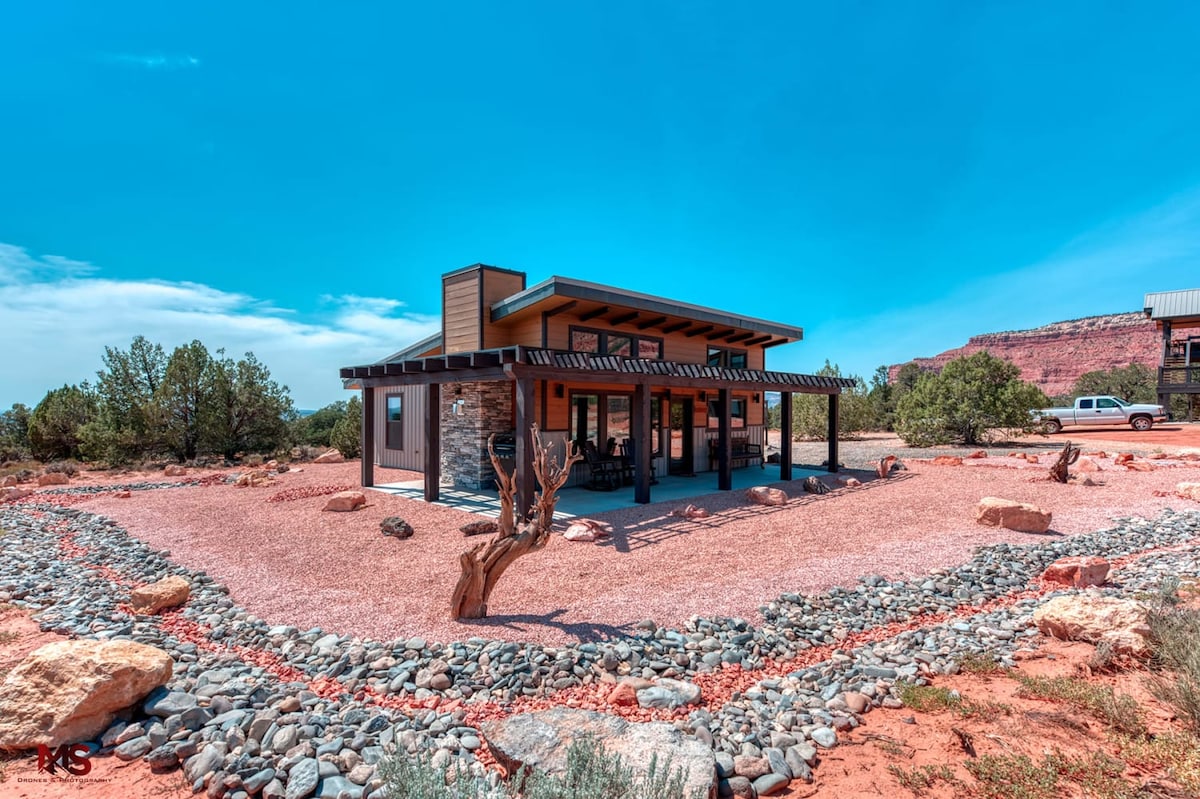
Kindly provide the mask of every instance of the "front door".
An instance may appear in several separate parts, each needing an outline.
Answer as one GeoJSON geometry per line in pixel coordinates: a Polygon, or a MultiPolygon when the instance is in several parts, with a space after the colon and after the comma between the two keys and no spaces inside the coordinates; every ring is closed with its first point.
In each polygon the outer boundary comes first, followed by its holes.
{"type": "Polygon", "coordinates": [[[669,475],[694,475],[693,438],[693,423],[694,406],[692,397],[670,399],[668,408],[669,420],[669,458],[668,465],[669,475]]]}
{"type": "Polygon", "coordinates": [[[1123,410],[1113,399],[1101,397],[1096,400],[1096,409],[1094,416],[1093,423],[1098,424],[1114,425],[1123,424],[1126,420],[1125,414],[1123,410]]]}

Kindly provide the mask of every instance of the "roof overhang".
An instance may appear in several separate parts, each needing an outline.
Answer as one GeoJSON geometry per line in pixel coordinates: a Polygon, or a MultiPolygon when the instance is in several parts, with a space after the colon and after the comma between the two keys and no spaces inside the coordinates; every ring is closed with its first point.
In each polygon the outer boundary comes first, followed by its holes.
{"type": "Polygon", "coordinates": [[[771,346],[803,339],[803,328],[756,318],[589,282],[555,276],[495,303],[490,307],[490,319],[494,322],[543,306],[542,311],[549,311],[559,306],[562,300],[586,301],[616,309],[627,309],[638,314],[648,314],[661,325],[669,326],[668,320],[658,320],[657,317],[678,318],[713,326],[714,338],[718,338],[722,328],[730,328],[728,335],[733,335],[735,331],[745,331],[785,339],[772,341],[771,346]]]}
{"type": "Polygon", "coordinates": [[[1200,289],[1149,293],[1145,294],[1143,306],[1145,315],[1153,320],[1189,323],[1200,323],[1200,289]]]}
{"type": "Polygon", "coordinates": [[[527,347],[512,347],[411,359],[395,362],[341,368],[343,380],[353,380],[364,388],[384,386],[419,385],[525,378],[571,382],[592,382],[625,385],[711,389],[731,389],[819,394],[837,394],[856,385],[852,379],[846,378],[752,369],[735,369],[659,360],[628,358],[527,347]]]}

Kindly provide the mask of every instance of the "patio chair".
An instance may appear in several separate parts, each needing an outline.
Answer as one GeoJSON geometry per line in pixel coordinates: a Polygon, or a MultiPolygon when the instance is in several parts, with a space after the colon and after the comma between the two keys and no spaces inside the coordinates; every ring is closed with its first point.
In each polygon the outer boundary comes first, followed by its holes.
{"type": "MultiPolygon", "coordinates": [[[[625,461],[628,465],[629,473],[629,478],[632,483],[633,475],[633,466],[636,456],[636,440],[632,438],[625,438],[621,444],[621,450],[625,461]]],[[[658,482],[655,473],[654,460],[651,456],[650,463],[650,484],[655,486],[658,482]]]]}
{"type": "Polygon", "coordinates": [[[594,442],[588,441],[584,443],[583,452],[584,461],[590,472],[590,476],[587,488],[594,490],[610,491],[619,489],[623,482],[623,473],[620,460],[615,458],[602,456],[599,452],[594,442]]]}

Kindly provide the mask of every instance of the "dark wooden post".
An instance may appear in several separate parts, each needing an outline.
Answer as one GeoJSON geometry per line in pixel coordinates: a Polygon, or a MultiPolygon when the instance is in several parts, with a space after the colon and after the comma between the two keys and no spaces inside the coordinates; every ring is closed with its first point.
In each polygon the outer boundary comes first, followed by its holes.
{"type": "Polygon", "coordinates": [[[780,455],[780,480],[791,480],[793,460],[792,451],[793,405],[791,392],[783,391],[781,395],[781,408],[780,455]]]}
{"type": "Polygon", "coordinates": [[[526,520],[532,506],[536,485],[532,459],[534,451],[531,438],[531,425],[535,421],[534,414],[535,397],[534,392],[534,379],[518,376],[515,380],[515,434],[516,442],[515,465],[515,478],[517,485],[517,501],[516,514],[519,520],[526,520]]]}
{"type": "Polygon", "coordinates": [[[373,387],[365,386],[362,390],[362,415],[360,448],[362,460],[361,465],[361,483],[363,487],[370,487],[374,486],[375,434],[374,428],[375,412],[375,391],[373,387]]]}
{"type": "Polygon", "coordinates": [[[426,502],[436,502],[440,496],[440,383],[429,383],[427,387],[424,422],[425,434],[424,467],[424,498],[426,502]]]}
{"type": "Polygon", "coordinates": [[[637,383],[634,388],[631,425],[631,433],[635,443],[634,460],[634,499],[636,503],[645,504],[651,502],[651,451],[652,447],[651,434],[651,393],[648,386],[643,383],[637,383]]]}
{"type": "Polygon", "coordinates": [[[718,433],[718,490],[732,490],[732,463],[731,450],[732,444],[731,399],[731,390],[727,388],[721,388],[718,393],[719,416],[718,433]]]}
{"type": "Polygon", "coordinates": [[[829,396],[827,437],[828,441],[828,471],[832,473],[838,472],[839,468],[838,463],[838,416],[839,394],[832,392],[829,396]]]}

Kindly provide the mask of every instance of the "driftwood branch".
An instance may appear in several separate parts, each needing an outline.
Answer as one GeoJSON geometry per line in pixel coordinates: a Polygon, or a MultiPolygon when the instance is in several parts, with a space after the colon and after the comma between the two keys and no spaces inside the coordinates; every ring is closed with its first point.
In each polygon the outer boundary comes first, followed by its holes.
{"type": "MultiPolygon", "coordinates": [[[[535,423],[531,429],[533,441],[533,471],[542,491],[535,492],[535,503],[528,520],[518,528],[515,511],[515,500],[518,488],[514,473],[510,475],[504,469],[494,450],[492,435],[488,440],[488,451],[495,472],[501,507],[497,534],[488,541],[479,543],[459,556],[461,573],[453,594],[451,612],[454,619],[486,617],[490,595],[506,569],[519,557],[543,549],[549,540],[557,499],[556,493],[568,480],[572,466],[582,458],[574,446],[562,464],[550,452],[535,423]]],[[[568,446],[564,437],[564,448],[568,446]]]]}
{"type": "Polygon", "coordinates": [[[1080,448],[1072,445],[1071,441],[1067,441],[1054,464],[1049,468],[1050,479],[1060,483],[1067,483],[1069,477],[1068,470],[1069,466],[1074,464],[1080,456],[1080,448]]]}

